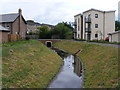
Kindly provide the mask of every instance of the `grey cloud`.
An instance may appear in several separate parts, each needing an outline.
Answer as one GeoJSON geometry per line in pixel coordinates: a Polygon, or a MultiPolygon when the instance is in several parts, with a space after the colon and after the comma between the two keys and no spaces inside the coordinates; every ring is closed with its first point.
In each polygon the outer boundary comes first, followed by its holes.
{"type": "Polygon", "coordinates": [[[63,8],[65,4],[62,2],[56,2],[58,3],[53,3],[49,5],[44,8],[45,11],[40,13],[37,17],[34,18],[34,19],[39,21],[42,22],[46,22],[50,23],[55,24],[58,22],[62,21],[62,18],[65,14],[64,10],[66,9],[63,8]]]}

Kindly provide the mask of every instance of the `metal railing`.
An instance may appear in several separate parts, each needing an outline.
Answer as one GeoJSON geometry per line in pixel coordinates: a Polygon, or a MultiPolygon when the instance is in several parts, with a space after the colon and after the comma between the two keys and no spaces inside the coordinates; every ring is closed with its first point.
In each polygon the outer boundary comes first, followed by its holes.
{"type": "Polygon", "coordinates": [[[91,23],[91,18],[89,17],[87,18],[85,18],[85,22],[87,23],[91,23]]]}
{"type": "Polygon", "coordinates": [[[85,28],[85,32],[91,33],[91,28],[85,28]]]}
{"type": "Polygon", "coordinates": [[[77,22],[74,22],[74,26],[77,26],[77,22]]]}

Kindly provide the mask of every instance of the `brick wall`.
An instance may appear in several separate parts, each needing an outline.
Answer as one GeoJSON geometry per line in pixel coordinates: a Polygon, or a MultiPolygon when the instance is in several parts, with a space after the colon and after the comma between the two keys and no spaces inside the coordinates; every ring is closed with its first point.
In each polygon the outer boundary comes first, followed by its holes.
{"type": "Polygon", "coordinates": [[[7,42],[8,42],[8,33],[10,32],[1,32],[0,30],[0,35],[2,35],[2,40],[1,38],[0,43],[4,42],[2,43],[7,42]]]}
{"type": "Polygon", "coordinates": [[[12,24],[12,34],[17,34],[19,30],[19,18],[17,18],[12,24]]]}
{"type": "Polygon", "coordinates": [[[22,39],[24,39],[26,36],[27,26],[23,20],[21,15],[20,17],[19,16],[15,21],[14,23],[13,21],[12,27],[13,33],[11,34],[18,34],[19,30],[20,28],[20,32],[21,33],[19,33],[22,39]],[[19,18],[20,18],[20,23],[19,22],[19,18]],[[19,29],[19,24],[20,26],[20,27],[19,29]]]}
{"type": "Polygon", "coordinates": [[[20,35],[22,38],[23,40],[26,36],[27,28],[27,23],[26,25],[24,21],[23,20],[21,15],[20,18],[20,35]]]}

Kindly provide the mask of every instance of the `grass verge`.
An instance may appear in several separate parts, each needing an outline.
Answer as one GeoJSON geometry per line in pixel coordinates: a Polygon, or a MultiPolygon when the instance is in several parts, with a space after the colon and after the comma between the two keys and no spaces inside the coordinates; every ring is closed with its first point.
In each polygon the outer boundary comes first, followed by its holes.
{"type": "Polygon", "coordinates": [[[31,40],[29,41],[20,41],[16,42],[8,43],[2,45],[2,87],[5,88],[46,88],[55,75],[59,70],[60,66],[61,66],[62,62],[61,58],[55,53],[53,52],[41,43],[39,41],[31,40]]]}
{"type": "Polygon", "coordinates": [[[62,41],[64,42],[59,42],[55,44],[55,46],[60,48],[68,52],[73,53],[74,53],[80,49],[83,49],[83,51],[77,55],[80,58],[84,65],[85,72],[85,76],[84,81],[85,79],[84,86],[86,88],[115,88],[119,87],[118,82],[119,79],[118,74],[118,48],[109,46],[101,45],[91,44],[82,42],[68,41],[62,41]]]}
{"type": "MultiPolygon", "coordinates": [[[[120,45],[120,42],[110,42],[103,40],[89,40],[86,42],[93,42],[100,43],[113,44],[120,45]]],[[[80,41],[85,41],[87,40],[81,39],[75,39],[73,40],[80,41]]]]}

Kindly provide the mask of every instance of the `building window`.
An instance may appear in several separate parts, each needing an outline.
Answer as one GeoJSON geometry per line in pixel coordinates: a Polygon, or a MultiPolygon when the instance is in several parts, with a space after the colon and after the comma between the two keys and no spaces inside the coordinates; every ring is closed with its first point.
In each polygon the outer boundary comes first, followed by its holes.
{"type": "Polygon", "coordinates": [[[95,24],[95,28],[98,28],[98,24],[95,24]]]}
{"type": "Polygon", "coordinates": [[[5,28],[9,28],[9,24],[5,24],[4,26],[5,28]]]}
{"type": "Polygon", "coordinates": [[[95,18],[98,18],[98,14],[95,14],[95,18]]]}
{"type": "Polygon", "coordinates": [[[90,15],[89,13],[88,18],[90,18],[91,14],[90,15]]]}
{"type": "Polygon", "coordinates": [[[95,34],[95,38],[99,37],[98,36],[98,34],[95,34]]]}
{"type": "Polygon", "coordinates": [[[86,20],[86,16],[85,15],[84,20],[86,20]]]}
{"type": "Polygon", "coordinates": [[[98,18],[98,14],[95,14],[95,18],[98,18]]]}
{"type": "Polygon", "coordinates": [[[17,34],[18,34],[18,32],[14,32],[17,34]]]}
{"type": "Polygon", "coordinates": [[[80,20],[78,17],[78,22],[79,24],[80,20]]]}
{"type": "Polygon", "coordinates": [[[9,28],[9,25],[7,25],[7,28],[9,28]]]}
{"type": "Polygon", "coordinates": [[[79,30],[79,25],[78,27],[78,32],[79,30]]]}
{"type": "Polygon", "coordinates": [[[75,19],[75,23],[77,23],[77,19],[75,19]]]}

